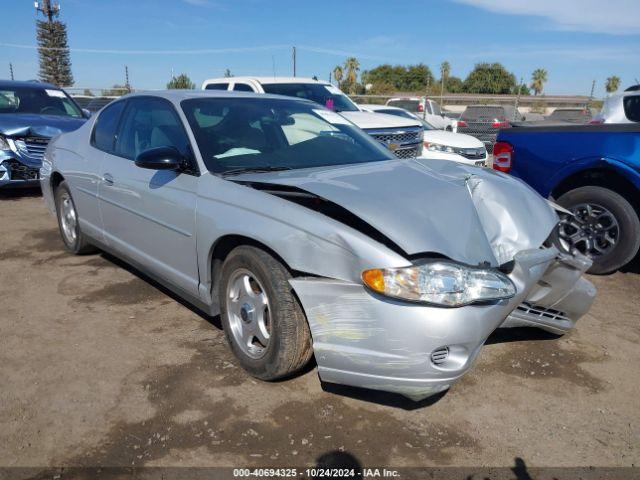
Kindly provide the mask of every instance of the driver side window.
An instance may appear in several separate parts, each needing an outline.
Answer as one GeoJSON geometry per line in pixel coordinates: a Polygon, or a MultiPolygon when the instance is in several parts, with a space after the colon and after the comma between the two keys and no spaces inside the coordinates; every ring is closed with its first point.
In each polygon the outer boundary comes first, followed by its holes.
{"type": "Polygon", "coordinates": [[[167,102],[157,98],[135,98],[130,100],[121,123],[120,132],[116,143],[115,154],[119,156],[133,160],[141,153],[152,148],[167,146],[175,147],[185,157],[190,157],[189,141],[181,122],[171,105],[167,102]]]}

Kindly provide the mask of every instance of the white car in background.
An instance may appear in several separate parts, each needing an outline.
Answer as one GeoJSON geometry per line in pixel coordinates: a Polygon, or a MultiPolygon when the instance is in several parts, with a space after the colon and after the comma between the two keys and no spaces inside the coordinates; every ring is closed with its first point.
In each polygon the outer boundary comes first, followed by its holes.
{"type": "Polygon", "coordinates": [[[441,130],[456,131],[457,127],[457,121],[450,118],[444,115],[439,104],[433,100],[423,97],[396,97],[388,100],[385,106],[400,108],[414,114],[421,119],[426,121],[435,128],[441,130]]]}
{"type": "Polygon", "coordinates": [[[422,122],[424,129],[423,149],[420,158],[439,160],[451,160],[470,165],[483,166],[488,166],[488,155],[484,144],[473,136],[435,129],[429,122],[421,119],[416,115],[401,108],[382,105],[366,105],[360,104],[359,106],[362,110],[407,118],[417,118],[422,122]]]}
{"type": "Polygon", "coordinates": [[[353,123],[391,150],[399,158],[415,158],[419,156],[422,150],[423,127],[420,121],[414,117],[404,118],[365,111],[361,109],[345,94],[330,83],[310,78],[294,77],[230,77],[226,78],[216,78],[205,80],[202,86],[202,90],[224,90],[238,92],[249,92],[280,95],[313,101],[327,108],[332,112],[321,111],[326,118],[334,123],[340,120],[353,123]]]}
{"type": "Polygon", "coordinates": [[[621,93],[612,95],[605,100],[601,111],[594,118],[590,123],[633,123],[640,122],[640,91],[636,90],[629,89],[621,93]]]}

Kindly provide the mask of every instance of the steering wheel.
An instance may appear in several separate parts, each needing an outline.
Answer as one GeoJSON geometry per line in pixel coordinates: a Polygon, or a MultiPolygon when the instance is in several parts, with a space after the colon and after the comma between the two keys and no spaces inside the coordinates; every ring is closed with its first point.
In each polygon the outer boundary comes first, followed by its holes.
{"type": "Polygon", "coordinates": [[[56,107],[52,106],[47,106],[43,108],[42,108],[40,113],[42,114],[46,114],[49,113],[57,115],[58,114],[64,113],[62,110],[56,107]]]}

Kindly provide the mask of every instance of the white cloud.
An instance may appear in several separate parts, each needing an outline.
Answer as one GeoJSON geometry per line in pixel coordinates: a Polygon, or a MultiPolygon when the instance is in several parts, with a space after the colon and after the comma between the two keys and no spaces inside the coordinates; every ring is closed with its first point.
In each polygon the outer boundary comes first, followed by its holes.
{"type": "Polygon", "coordinates": [[[500,14],[523,15],[538,16],[550,22],[550,28],[574,31],[604,33],[619,35],[635,34],[640,36],[640,26],[638,22],[640,15],[640,1],[635,0],[495,0],[453,0],[459,3],[463,3],[500,14]]]}

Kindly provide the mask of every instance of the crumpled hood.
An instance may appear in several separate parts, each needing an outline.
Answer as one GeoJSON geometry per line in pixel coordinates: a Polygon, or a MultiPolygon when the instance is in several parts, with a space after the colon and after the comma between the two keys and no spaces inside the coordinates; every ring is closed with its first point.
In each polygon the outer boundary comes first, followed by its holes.
{"type": "Polygon", "coordinates": [[[546,200],[522,182],[512,177],[492,171],[448,161],[431,162],[418,160],[401,161],[395,160],[355,165],[240,175],[233,178],[242,181],[273,183],[297,187],[336,203],[362,219],[384,234],[408,254],[437,253],[467,264],[475,265],[487,262],[496,267],[511,260],[518,251],[539,248],[547,238],[558,221],[556,213],[546,200]]]}
{"type": "Polygon", "coordinates": [[[87,120],[83,118],[77,118],[54,115],[20,114],[0,114],[0,133],[6,136],[34,136],[51,138],[59,134],[69,132],[77,129],[87,120]]]}
{"type": "Polygon", "coordinates": [[[395,128],[418,127],[422,126],[419,121],[392,115],[378,113],[374,113],[362,111],[347,111],[339,113],[344,117],[362,129],[378,129],[395,128]]]}

